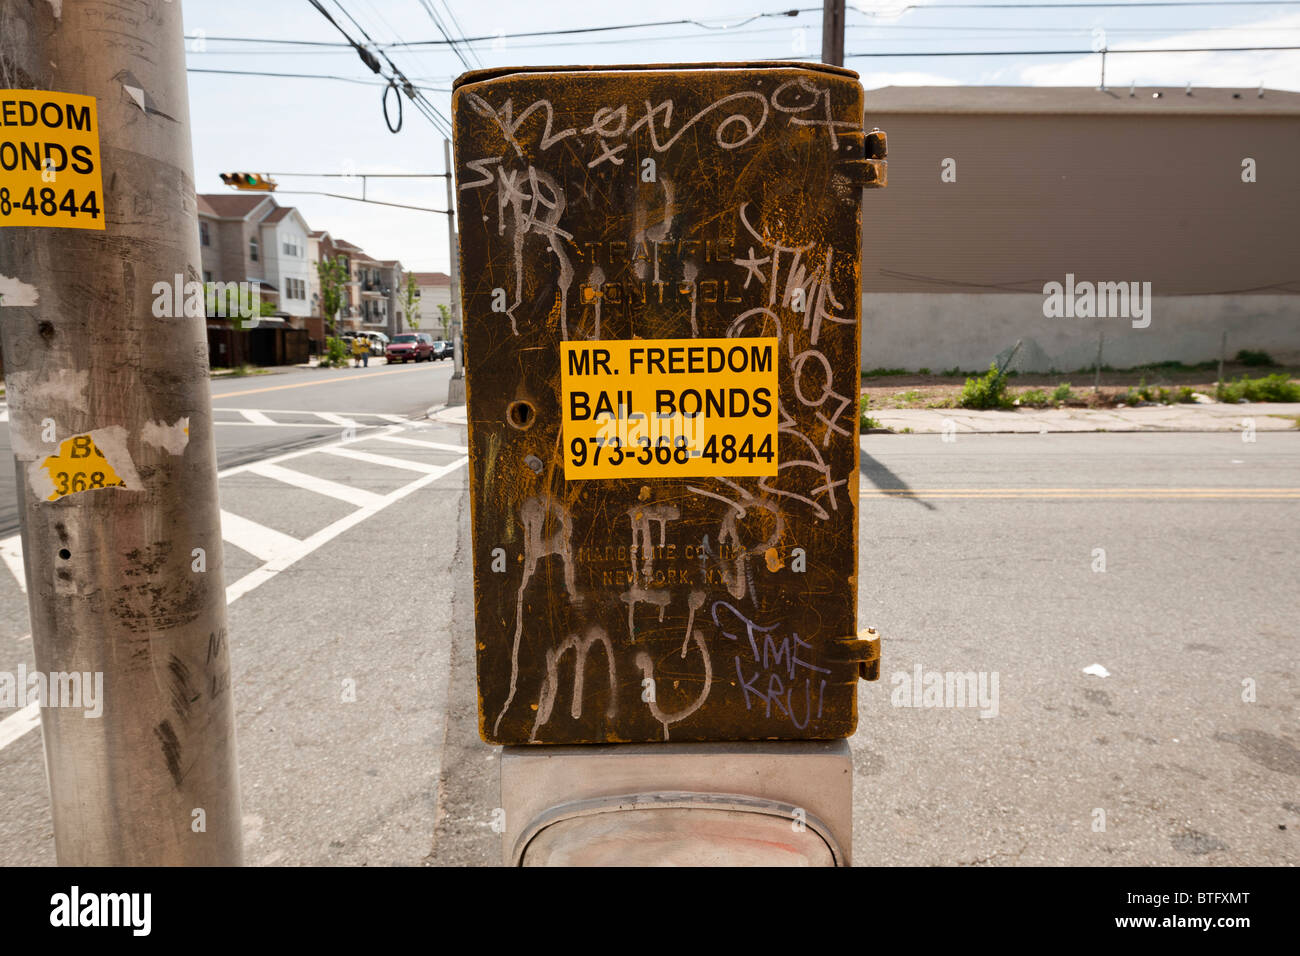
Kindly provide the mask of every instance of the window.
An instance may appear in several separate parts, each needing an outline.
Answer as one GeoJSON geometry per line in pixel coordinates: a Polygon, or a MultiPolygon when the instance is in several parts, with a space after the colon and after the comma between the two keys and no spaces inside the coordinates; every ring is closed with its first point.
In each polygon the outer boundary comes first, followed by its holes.
{"type": "Polygon", "coordinates": [[[257,236],[251,236],[249,243],[249,254],[251,261],[259,261],[259,244],[257,236]]]}
{"type": "Polygon", "coordinates": [[[292,257],[298,257],[300,254],[300,249],[295,236],[285,240],[283,244],[283,251],[285,256],[292,257]]]}
{"type": "Polygon", "coordinates": [[[200,231],[201,246],[210,246],[210,241],[209,224],[205,221],[201,220],[199,224],[200,231]]]}

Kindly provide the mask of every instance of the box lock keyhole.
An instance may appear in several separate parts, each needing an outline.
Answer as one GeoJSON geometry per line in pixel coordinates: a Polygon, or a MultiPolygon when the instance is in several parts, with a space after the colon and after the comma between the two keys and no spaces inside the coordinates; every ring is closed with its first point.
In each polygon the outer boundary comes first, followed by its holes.
{"type": "Polygon", "coordinates": [[[530,401],[516,401],[509,406],[507,412],[507,419],[510,425],[518,430],[525,431],[532,427],[536,419],[536,410],[530,401]]]}

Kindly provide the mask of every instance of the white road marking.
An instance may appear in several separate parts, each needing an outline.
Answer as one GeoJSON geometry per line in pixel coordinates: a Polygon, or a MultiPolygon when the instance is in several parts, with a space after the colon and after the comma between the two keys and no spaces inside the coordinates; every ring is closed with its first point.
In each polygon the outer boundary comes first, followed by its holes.
{"type": "Polygon", "coordinates": [[[369,506],[382,500],[382,496],[366,490],[320,478],[303,472],[263,463],[254,463],[248,468],[249,472],[319,494],[332,497],[344,501],[357,507],[369,506]]]}
{"type": "Polygon", "coordinates": [[[349,418],[337,414],[325,412],[316,412],[315,414],[324,421],[345,427],[358,425],[359,423],[349,418]]]}
{"type": "Polygon", "coordinates": [[[21,540],[21,534],[0,540],[0,557],[16,579],[19,588],[25,595],[26,591],[25,572],[21,540]]]}
{"type": "Polygon", "coordinates": [[[222,538],[226,541],[264,561],[270,561],[286,553],[290,552],[301,544],[301,540],[275,530],[223,509],[220,514],[222,538]]]}
{"type": "Polygon", "coordinates": [[[394,435],[379,435],[371,437],[377,440],[388,442],[451,452],[462,454],[467,454],[468,450],[466,447],[424,440],[399,437],[394,435]]]}
{"type": "Polygon", "coordinates": [[[321,449],[320,450],[332,455],[348,458],[376,465],[413,471],[429,473],[441,470],[441,466],[375,454],[344,447],[334,446],[321,449]]]}
{"type": "MultiPolygon", "coordinates": [[[[221,512],[223,539],[262,558],[266,563],[226,587],[226,600],[229,605],[347,530],[409,495],[467,464],[468,458],[462,457],[444,466],[416,465],[402,461],[398,466],[424,472],[420,477],[386,495],[380,495],[306,475],[301,476],[316,486],[307,489],[332,494],[321,490],[326,485],[353,496],[349,500],[366,502],[363,506],[305,539],[296,539],[225,511],[221,512]],[[277,552],[269,560],[251,548],[277,552]]],[[[274,473],[285,472],[302,488],[300,473],[275,467],[281,462],[320,452],[348,452],[361,460],[364,454],[339,447],[357,439],[350,439],[327,446],[318,446],[231,468],[218,473],[219,478],[249,472],[282,480],[274,473]]],[[[40,726],[40,708],[34,702],[0,721],[0,750],[40,726]]],[[[0,541],[0,555],[25,591],[25,573],[23,567],[20,535],[0,541]]],[[[382,460],[380,464],[401,461],[380,456],[365,456],[382,460]]],[[[402,430],[400,425],[389,426],[390,431],[402,430]]]]}
{"type": "Polygon", "coordinates": [[[298,548],[254,570],[227,587],[227,603],[231,602],[269,580],[277,574],[347,530],[415,491],[467,464],[469,458],[463,457],[447,465],[435,467],[425,475],[383,496],[380,502],[360,509],[344,517],[300,542],[298,548]]]}
{"type": "Polygon", "coordinates": [[[277,425],[278,423],[268,417],[264,412],[253,410],[241,409],[240,413],[251,423],[259,425],[277,425]]]}
{"type": "Polygon", "coordinates": [[[4,748],[24,735],[40,726],[40,714],[39,701],[33,701],[0,722],[0,749],[4,748]]]}

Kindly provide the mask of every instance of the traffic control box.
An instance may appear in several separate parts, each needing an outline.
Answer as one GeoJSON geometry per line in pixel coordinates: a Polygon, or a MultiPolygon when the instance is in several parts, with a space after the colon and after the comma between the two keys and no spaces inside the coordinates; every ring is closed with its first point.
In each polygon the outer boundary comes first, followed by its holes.
{"type": "Polygon", "coordinates": [[[861,190],[885,184],[884,134],[863,127],[863,90],[851,70],[805,64],[712,65],[488,70],[464,74],[452,92],[468,418],[480,733],[490,744],[544,744],[826,739],[850,736],[857,725],[857,680],[878,674],[879,643],[857,628],[861,190]]]}

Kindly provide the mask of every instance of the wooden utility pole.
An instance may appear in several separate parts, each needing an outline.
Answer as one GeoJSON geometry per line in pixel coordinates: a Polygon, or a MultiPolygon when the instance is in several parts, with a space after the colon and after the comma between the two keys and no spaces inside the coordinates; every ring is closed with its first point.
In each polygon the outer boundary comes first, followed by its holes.
{"type": "Polygon", "coordinates": [[[233,865],[243,861],[219,513],[181,4],[155,0],[78,0],[68,3],[3,3],[0,14],[0,100],[36,102],[38,121],[25,125],[0,101],[0,140],[43,145],[57,136],[43,127],[57,112],[38,105],[67,93],[94,97],[93,112],[80,114],[77,135],[94,135],[99,149],[62,168],[56,157],[35,187],[38,198],[47,187],[62,210],[72,192],[78,227],[55,227],[55,214],[29,210],[24,221],[0,194],[0,269],[8,291],[0,312],[21,531],[36,666],[54,688],[54,675],[78,675],[84,705],[86,688],[102,680],[102,714],[49,697],[41,712],[57,857],[60,865],[233,865]],[[88,204],[89,183],[73,173],[98,165],[103,190],[88,204]]]}
{"type": "Polygon", "coordinates": [[[845,34],[845,0],[824,0],[822,55],[822,63],[843,67],[845,34]]]}

